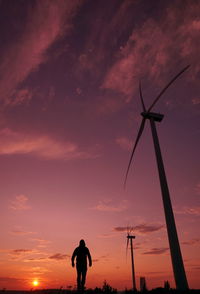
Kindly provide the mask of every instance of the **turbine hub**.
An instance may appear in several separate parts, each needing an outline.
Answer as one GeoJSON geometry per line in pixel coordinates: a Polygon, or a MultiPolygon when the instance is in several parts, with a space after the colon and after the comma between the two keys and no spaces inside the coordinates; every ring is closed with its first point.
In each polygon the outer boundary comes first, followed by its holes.
{"type": "Polygon", "coordinates": [[[155,121],[161,122],[164,116],[163,114],[151,112],[142,112],[141,114],[145,119],[149,119],[153,118],[154,122],[155,121]]]}

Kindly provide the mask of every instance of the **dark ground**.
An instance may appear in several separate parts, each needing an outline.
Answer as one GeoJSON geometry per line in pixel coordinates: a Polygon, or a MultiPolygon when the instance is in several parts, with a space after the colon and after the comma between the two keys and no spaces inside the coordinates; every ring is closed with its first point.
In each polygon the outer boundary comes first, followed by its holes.
{"type": "MultiPolygon", "coordinates": [[[[200,294],[200,290],[192,290],[184,291],[170,290],[166,290],[163,288],[158,288],[148,291],[143,292],[137,291],[139,292],[134,292],[130,290],[124,291],[118,291],[115,289],[110,290],[112,291],[102,291],[102,289],[98,289],[99,288],[92,290],[93,289],[89,289],[83,292],[85,294],[116,294],[114,293],[123,294],[129,294],[142,293],[146,294],[150,293],[154,294],[200,294]]],[[[26,294],[30,293],[39,294],[81,294],[81,293],[76,291],[72,291],[61,289],[54,289],[34,290],[26,291],[20,290],[10,290],[2,289],[4,290],[0,290],[0,293],[11,294],[26,294]]]]}

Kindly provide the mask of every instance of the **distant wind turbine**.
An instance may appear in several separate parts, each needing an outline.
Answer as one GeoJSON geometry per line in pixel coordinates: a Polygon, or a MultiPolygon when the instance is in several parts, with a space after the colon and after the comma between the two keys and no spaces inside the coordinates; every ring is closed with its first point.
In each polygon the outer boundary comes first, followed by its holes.
{"type": "Polygon", "coordinates": [[[131,257],[132,273],[132,279],[133,287],[133,291],[137,291],[136,286],[135,272],[134,263],[133,247],[133,241],[131,240],[135,239],[135,236],[131,235],[132,229],[132,228],[127,227],[127,242],[126,253],[127,253],[129,242],[130,240],[131,252],[131,257]]]}
{"type": "Polygon", "coordinates": [[[155,122],[161,122],[164,116],[164,115],[158,113],[150,112],[160,98],[172,83],[189,68],[189,64],[179,72],[163,89],[155,99],[151,106],[146,110],[142,94],[141,86],[141,82],[139,85],[140,97],[143,110],[141,114],[143,118],[140,126],[132,152],[130,158],[124,182],[125,187],[130,167],[132,162],[133,156],[141,136],[143,132],[146,120],[149,119],[150,123],[154,145],[157,162],[158,169],[164,209],[169,243],[172,263],[176,288],[179,290],[188,290],[188,284],[184,267],[181,251],[178,238],[174,216],[167,182],[165,171],[158,138],[155,122]]]}

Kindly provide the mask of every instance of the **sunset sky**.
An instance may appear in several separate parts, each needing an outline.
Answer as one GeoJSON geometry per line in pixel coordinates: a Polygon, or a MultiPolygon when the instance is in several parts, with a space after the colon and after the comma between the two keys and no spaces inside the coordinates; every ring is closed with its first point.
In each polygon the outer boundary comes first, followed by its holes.
{"type": "Polygon", "coordinates": [[[169,280],[171,286],[175,287],[172,271],[161,193],[151,134],[148,121],[135,155],[124,191],[123,184],[131,151],[141,120],[141,106],[138,87],[140,79],[146,106],[150,106],[156,96],[171,78],[187,65],[192,65],[167,91],[158,102],[153,110],[166,116],[157,126],[185,267],[190,288],[200,288],[200,237],[199,233],[200,207],[200,81],[200,1],[191,0],[158,1],[132,0],[0,0],[0,188],[1,241],[0,248],[0,289],[31,289],[33,280],[38,279],[40,288],[70,287],[76,285],[76,270],[71,267],[70,258],[80,239],[84,239],[93,257],[93,267],[88,269],[87,287],[101,287],[104,280],[117,289],[132,288],[131,276],[130,249],[126,257],[126,226],[133,227],[135,236],[134,245],[136,280],[138,288],[140,277],[145,275],[148,289],[164,285],[164,280],[169,280]]]}

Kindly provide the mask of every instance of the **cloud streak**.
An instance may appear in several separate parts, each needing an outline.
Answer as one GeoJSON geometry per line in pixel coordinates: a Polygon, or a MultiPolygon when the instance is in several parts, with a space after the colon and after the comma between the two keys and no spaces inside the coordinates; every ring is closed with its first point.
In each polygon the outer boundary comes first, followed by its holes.
{"type": "Polygon", "coordinates": [[[21,32],[14,40],[3,56],[1,56],[0,65],[0,76],[2,76],[0,84],[0,96],[6,104],[10,104],[14,105],[17,103],[18,97],[14,97],[12,101],[11,97],[14,96],[17,88],[28,76],[31,72],[36,71],[41,64],[47,61],[47,49],[67,31],[71,28],[71,21],[81,2],[77,0],[72,1],[64,0],[59,0],[57,1],[35,1],[35,5],[29,5],[32,3],[28,3],[29,9],[28,8],[29,14],[27,18],[26,24],[21,32]]]}
{"type": "MultiPolygon", "coordinates": [[[[66,260],[66,259],[70,258],[70,255],[59,253],[55,253],[50,255],[47,253],[43,251],[36,249],[30,249],[21,248],[17,249],[7,250],[5,252],[15,260],[20,260],[26,262],[37,261],[37,262],[56,261],[66,260]]],[[[46,241],[47,242],[46,240],[42,240],[42,241],[46,241]]]]}
{"type": "Polygon", "coordinates": [[[31,241],[37,242],[38,243],[37,247],[42,248],[46,248],[49,243],[50,245],[51,241],[45,239],[39,238],[31,238],[31,241]]]}
{"type": "Polygon", "coordinates": [[[138,224],[140,225],[129,227],[131,226],[125,227],[116,227],[115,226],[114,231],[119,232],[127,232],[127,228],[129,230],[131,229],[133,233],[144,234],[144,235],[150,233],[156,232],[162,230],[165,226],[161,224],[138,224]]]}
{"type": "Polygon", "coordinates": [[[152,248],[152,249],[142,253],[142,254],[147,255],[161,255],[166,253],[169,249],[170,248],[152,248]]]}
{"type": "Polygon", "coordinates": [[[14,249],[10,251],[9,254],[16,256],[27,254],[29,254],[35,252],[31,249],[14,249]]]}
{"type": "Polygon", "coordinates": [[[15,278],[11,277],[1,276],[0,278],[0,282],[5,283],[3,282],[10,284],[11,285],[17,283],[18,283],[21,282],[19,283],[26,281],[26,279],[19,278],[15,278]]]}
{"type": "Polygon", "coordinates": [[[125,200],[121,202],[121,203],[117,205],[113,205],[112,201],[110,200],[106,201],[99,201],[99,203],[91,209],[93,209],[98,211],[111,212],[121,212],[127,209],[127,201],[125,200]]]}
{"type": "Polygon", "coordinates": [[[183,245],[191,245],[191,246],[200,244],[200,239],[198,238],[197,238],[187,241],[182,242],[183,245]]]}
{"type": "Polygon", "coordinates": [[[176,212],[176,214],[188,215],[192,216],[196,216],[196,217],[200,216],[200,206],[192,207],[185,207],[187,206],[183,207],[182,209],[174,211],[176,212]]]}
{"type": "Polygon", "coordinates": [[[66,142],[59,141],[54,139],[47,135],[31,135],[15,132],[8,128],[0,130],[1,139],[0,146],[0,155],[28,154],[34,156],[49,160],[63,159],[68,160],[78,158],[89,158],[95,156],[83,151],[80,151],[78,145],[70,141],[66,142]]]}
{"type": "Polygon", "coordinates": [[[31,267],[27,269],[27,270],[33,274],[34,275],[41,275],[51,272],[51,270],[44,267],[36,266],[35,267],[31,267]]]}
{"type": "Polygon", "coordinates": [[[50,256],[49,257],[50,260],[56,260],[58,261],[63,260],[67,260],[65,259],[70,258],[70,256],[66,254],[57,253],[55,254],[54,254],[50,256]]]}
{"type": "Polygon", "coordinates": [[[128,139],[129,138],[123,137],[120,137],[116,138],[115,142],[123,149],[127,151],[130,151],[131,150],[133,146],[133,142],[128,139]]]}
{"type": "Polygon", "coordinates": [[[47,262],[54,261],[52,262],[59,261],[63,261],[61,260],[65,261],[65,260],[70,258],[72,256],[65,254],[60,253],[56,253],[54,254],[53,254],[49,256],[34,257],[30,257],[23,260],[26,262],[47,262]]]}
{"type": "Polygon", "coordinates": [[[11,203],[10,208],[14,210],[27,210],[31,209],[31,207],[28,203],[28,197],[22,194],[21,195],[17,195],[15,198],[15,200],[11,201],[11,203]]]}
{"type": "Polygon", "coordinates": [[[36,232],[28,231],[17,230],[13,230],[9,232],[13,235],[20,236],[22,236],[36,234],[36,232]]]}

